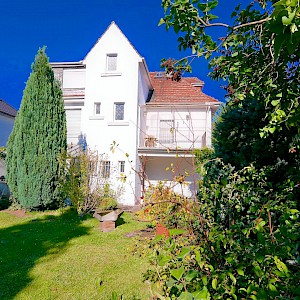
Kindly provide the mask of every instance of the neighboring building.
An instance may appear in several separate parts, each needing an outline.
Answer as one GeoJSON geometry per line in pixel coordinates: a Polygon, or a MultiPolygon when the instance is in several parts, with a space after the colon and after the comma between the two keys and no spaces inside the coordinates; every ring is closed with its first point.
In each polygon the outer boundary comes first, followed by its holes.
{"type": "MultiPolygon", "coordinates": [[[[172,183],[173,174],[183,175],[188,173],[192,174],[193,156],[191,150],[211,145],[211,118],[220,104],[217,100],[202,93],[203,82],[196,78],[183,78],[179,83],[166,78],[163,73],[149,73],[145,60],[139,54],[113,21],[105,32],[82,61],[76,62],[69,62],[51,63],[56,76],[61,81],[67,119],[67,133],[68,143],[85,145],[103,155],[101,172],[103,177],[108,177],[113,188],[123,191],[119,201],[123,204],[133,205],[139,202],[149,184],[153,184],[163,180],[168,180],[172,183]],[[176,170],[167,172],[166,168],[172,164],[176,170]]],[[[186,178],[189,186],[184,187],[186,194],[190,196],[195,192],[195,179],[191,175],[186,178]]],[[[177,184],[182,188],[179,179],[177,184]]]]}
{"type": "Polygon", "coordinates": [[[0,99],[0,147],[5,147],[9,137],[14,125],[14,120],[17,114],[17,110],[8,104],[4,101],[0,99]]]}
{"type": "MultiPolygon", "coordinates": [[[[5,147],[7,143],[10,134],[13,128],[14,124],[14,120],[17,114],[17,110],[15,109],[4,101],[0,99],[0,147],[5,147]]],[[[5,162],[4,160],[0,158],[0,177],[6,175],[6,167],[5,162]]]]}

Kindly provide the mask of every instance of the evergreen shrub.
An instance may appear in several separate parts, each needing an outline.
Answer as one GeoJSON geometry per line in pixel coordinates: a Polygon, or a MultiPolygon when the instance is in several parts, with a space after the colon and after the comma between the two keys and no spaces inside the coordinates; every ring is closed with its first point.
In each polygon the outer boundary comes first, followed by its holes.
{"type": "Polygon", "coordinates": [[[58,155],[66,148],[66,119],[60,84],[55,78],[44,48],[39,50],[32,65],[32,71],[26,84],[20,108],[15,120],[14,127],[7,143],[7,181],[14,196],[19,202],[23,208],[30,209],[44,209],[58,206],[60,196],[58,155]]]}

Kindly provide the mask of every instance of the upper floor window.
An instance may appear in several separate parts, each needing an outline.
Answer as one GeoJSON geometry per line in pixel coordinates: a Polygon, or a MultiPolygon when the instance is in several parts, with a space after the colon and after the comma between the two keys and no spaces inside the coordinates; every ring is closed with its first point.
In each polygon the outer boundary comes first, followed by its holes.
{"type": "Polygon", "coordinates": [[[101,103],[99,102],[95,102],[94,105],[94,114],[95,116],[99,116],[101,111],[100,107],[101,109],[101,103]]]}
{"type": "Polygon", "coordinates": [[[107,54],[106,71],[110,72],[117,71],[117,54],[107,54]]]}
{"type": "Polygon", "coordinates": [[[122,103],[115,103],[114,120],[124,120],[124,105],[126,104],[122,103]]]}

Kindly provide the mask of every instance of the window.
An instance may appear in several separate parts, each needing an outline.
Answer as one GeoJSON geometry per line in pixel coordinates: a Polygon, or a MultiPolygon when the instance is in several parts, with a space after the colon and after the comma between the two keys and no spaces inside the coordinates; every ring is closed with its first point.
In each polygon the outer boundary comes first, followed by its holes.
{"type": "Polygon", "coordinates": [[[94,115],[100,115],[100,113],[101,103],[97,102],[95,102],[94,105],[94,115]]]}
{"type": "Polygon", "coordinates": [[[92,109],[92,113],[89,117],[89,120],[104,120],[104,117],[103,112],[101,106],[101,102],[94,102],[93,105],[92,109]]]}
{"type": "Polygon", "coordinates": [[[103,178],[107,178],[110,177],[110,161],[102,161],[101,164],[101,175],[103,178]]]}
{"type": "Polygon", "coordinates": [[[159,140],[160,143],[165,144],[169,144],[174,143],[174,120],[160,120],[159,140]]]}
{"type": "Polygon", "coordinates": [[[125,161],[119,161],[119,171],[120,173],[124,173],[125,171],[125,161]]]}
{"type": "Polygon", "coordinates": [[[67,128],[67,140],[68,144],[72,144],[77,145],[79,137],[81,136],[81,109],[66,109],[65,112],[66,112],[67,128]]]}
{"type": "Polygon", "coordinates": [[[114,120],[124,120],[124,103],[115,103],[115,109],[114,114],[115,112],[114,120]]]}
{"type": "Polygon", "coordinates": [[[106,71],[110,72],[117,71],[117,54],[107,54],[107,60],[106,71]]]}

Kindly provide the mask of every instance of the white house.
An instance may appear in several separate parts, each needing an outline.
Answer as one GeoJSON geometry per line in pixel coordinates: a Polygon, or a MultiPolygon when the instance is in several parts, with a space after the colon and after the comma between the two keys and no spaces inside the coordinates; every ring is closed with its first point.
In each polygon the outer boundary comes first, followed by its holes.
{"type": "Polygon", "coordinates": [[[14,125],[14,120],[17,114],[17,110],[4,101],[0,99],[0,129],[1,127],[0,134],[0,147],[5,147],[9,137],[14,125]]]}
{"type": "MultiPolygon", "coordinates": [[[[14,124],[14,120],[17,114],[17,110],[4,101],[0,99],[0,147],[5,147],[7,143],[10,134],[13,128],[14,124]]],[[[0,176],[5,176],[6,174],[6,168],[5,161],[0,158],[0,176]]]]}
{"type": "MultiPolygon", "coordinates": [[[[103,155],[102,168],[102,176],[109,177],[112,188],[122,191],[119,201],[123,204],[132,205],[139,203],[148,185],[156,183],[162,180],[173,183],[174,174],[183,172],[192,174],[193,157],[191,149],[211,145],[211,118],[219,105],[219,101],[202,93],[203,82],[196,78],[183,78],[179,83],[165,77],[163,73],[149,73],[145,60],[135,49],[116,24],[112,22],[83,60],[78,62],[67,62],[51,63],[56,76],[61,81],[67,119],[67,135],[68,143],[85,145],[103,155]],[[167,166],[174,170],[167,173],[167,166]]],[[[195,182],[191,176],[187,176],[188,185],[184,187],[185,193],[189,195],[195,192],[195,182]]]]}

